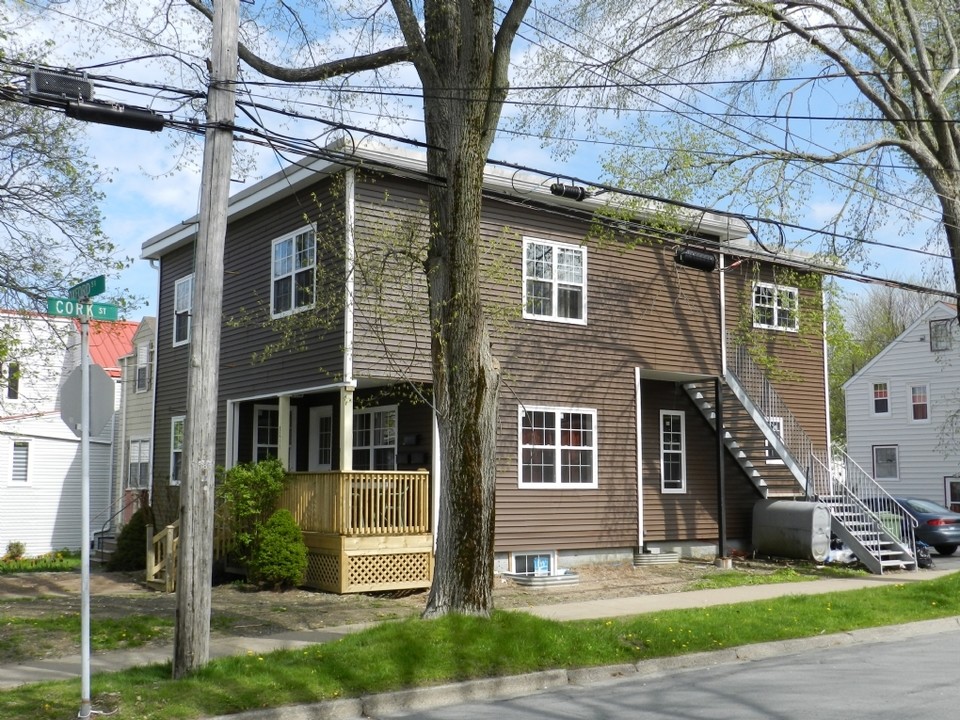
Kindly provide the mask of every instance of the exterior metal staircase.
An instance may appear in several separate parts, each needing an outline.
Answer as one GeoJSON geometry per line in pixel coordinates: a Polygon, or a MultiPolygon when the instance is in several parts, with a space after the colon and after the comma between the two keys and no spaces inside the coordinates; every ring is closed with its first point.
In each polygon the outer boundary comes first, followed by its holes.
{"type": "MultiPolygon", "coordinates": [[[[751,359],[746,348],[740,346],[728,366],[722,386],[724,408],[723,443],[764,498],[788,497],[822,503],[832,515],[832,530],[871,572],[880,574],[887,568],[917,569],[914,530],[916,523],[912,516],[844,453],[832,463],[826,451],[816,447],[763,372],[751,359]],[[748,442],[741,434],[762,438],[762,442],[748,442]],[[780,463],[770,464],[770,456],[778,458],[780,463]]],[[[713,381],[684,383],[687,393],[710,424],[716,429],[715,389],[713,381]]]]}

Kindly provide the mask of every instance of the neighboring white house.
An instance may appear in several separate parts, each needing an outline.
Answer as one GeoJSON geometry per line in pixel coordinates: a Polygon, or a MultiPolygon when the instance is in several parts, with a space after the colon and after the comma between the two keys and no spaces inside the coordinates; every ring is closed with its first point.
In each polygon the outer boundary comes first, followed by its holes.
{"type": "MultiPolygon", "coordinates": [[[[59,391],[72,370],[80,364],[80,335],[75,320],[0,311],[0,342],[2,346],[2,374],[0,408],[0,554],[13,542],[24,542],[27,556],[36,556],[61,548],[78,549],[81,544],[81,465],[80,440],[60,418],[59,391]]],[[[109,515],[114,499],[111,492],[114,471],[112,449],[114,425],[110,420],[100,434],[90,439],[90,488],[91,529],[95,529],[109,515]]],[[[115,379],[119,378],[118,356],[128,353],[135,323],[91,323],[90,358],[115,379]]],[[[111,399],[116,410],[119,400],[119,387],[111,399]]]]}
{"type": "Polygon", "coordinates": [[[844,384],[847,437],[847,453],[892,495],[922,497],[960,510],[960,437],[955,437],[950,419],[960,414],[960,334],[958,330],[957,307],[941,302],[933,306],[844,384]]]}

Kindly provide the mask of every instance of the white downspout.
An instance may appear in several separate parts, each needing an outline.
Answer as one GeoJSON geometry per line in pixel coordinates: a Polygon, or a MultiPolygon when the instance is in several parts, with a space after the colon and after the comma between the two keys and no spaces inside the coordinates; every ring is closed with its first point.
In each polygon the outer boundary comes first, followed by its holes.
{"type": "Polygon", "coordinates": [[[643,481],[642,422],[642,384],[639,367],[635,367],[636,427],[637,484],[637,527],[638,531],[637,538],[637,544],[638,552],[642,552],[644,543],[644,523],[643,512],[644,508],[643,493],[643,481]]]}
{"type": "Polygon", "coordinates": [[[726,378],[727,370],[727,342],[726,323],[725,272],[725,255],[721,252],[719,255],[719,314],[721,353],[721,362],[720,373],[721,377],[726,378]]]}
{"type": "Polygon", "coordinates": [[[824,390],[826,425],[827,457],[825,458],[828,469],[832,475],[832,460],[833,456],[832,447],[831,420],[830,385],[829,365],[827,335],[826,290],[822,289],[821,303],[824,310],[822,324],[822,341],[824,384],[824,390]]]}
{"type": "Polygon", "coordinates": [[[344,173],[345,187],[344,209],[345,215],[345,272],[343,380],[345,384],[341,391],[340,424],[340,471],[345,472],[352,471],[354,392],[356,388],[356,381],[353,375],[354,327],[355,253],[355,195],[356,185],[355,170],[351,168],[344,173]]]}

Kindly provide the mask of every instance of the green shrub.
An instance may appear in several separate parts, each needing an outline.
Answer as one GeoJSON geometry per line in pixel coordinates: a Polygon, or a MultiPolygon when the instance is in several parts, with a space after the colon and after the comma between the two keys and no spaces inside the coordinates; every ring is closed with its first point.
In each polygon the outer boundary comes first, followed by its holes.
{"type": "Polygon", "coordinates": [[[151,521],[152,515],[149,508],[140,508],[133,514],[128,522],[122,529],[117,539],[117,548],[106,564],[107,569],[111,571],[131,571],[144,570],[146,566],[146,527],[151,521]]]}
{"type": "Polygon", "coordinates": [[[17,561],[22,559],[26,551],[26,547],[24,543],[19,541],[10,541],[7,546],[6,552],[3,559],[9,561],[17,561]]]}
{"type": "Polygon", "coordinates": [[[241,563],[248,563],[258,543],[264,519],[272,513],[281,494],[286,473],[280,461],[274,458],[258,462],[239,464],[224,473],[217,489],[217,495],[228,520],[231,537],[231,551],[241,563]]]}
{"type": "Polygon", "coordinates": [[[250,559],[249,566],[252,580],[260,584],[274,589],[299,586],[303,581],[307,565],[307,551],[301,532],[289,510],[282,509],[274,512],[262,527],[259,539],[250,559]]]}

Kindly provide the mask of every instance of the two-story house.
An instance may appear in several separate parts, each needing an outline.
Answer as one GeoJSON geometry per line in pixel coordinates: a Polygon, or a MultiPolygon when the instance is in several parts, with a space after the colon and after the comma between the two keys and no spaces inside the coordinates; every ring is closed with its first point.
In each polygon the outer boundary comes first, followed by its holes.
{"type": "MultiPolygon", "coordinates": [[[[23,542],[30,557],[65,548],[76,550],[81,546],[81,465],[80,440],[60,417],[59,390],[80,361],[80,336],[77,320],[11,312],[0,313],[0,332],[4,347],[0,409],[0,552],[11,542],[23,542]]],[[[91,528],[97,528],[110,516],[113,499],[111,489],[114,470],[112,459],[113,421],[90,442],[90,494],[91,528]]],[[[110,401],[116,409],[120,394],[118,357],[127,353],[136,323],[95,323],[91,323],[89,357],[119,384],[110,401]]]]}
{"type": "MultiPolygon", "coordinates": [[[[819,280],[797,257],[770,254],[751,241],[748,225],[729,215],[682,208],[663,223],[662,206],[608,213],[609,195],[577,200],[552,193],[542,178],[490,169],[484,199],[485,285],[494,352],[502,369],[496,487],[496,549],[498,570],[547,573],[593,558],[628,558],[648,550],[716,553],[721,540],[749,544],[753,505],[762,497],[805,497],[812,452],[825,464],[828,444],[825,360],[819,280]],[[716,427],[716,386],[722,389],[723,424],[716,427]]],[[[217,453],[224,466],[276,455],[287,464],[291,479],[282,502],[296,514],[311,552],[308,583],[339,591],[428,584],[438,489],[430,480],[443,457],[434,428],[423,260],[426,187],[432,182],[422,157],[368,146],[351,153],[329,151],[285,170],[230,198],[225,252],[217,453]]],[[[176,519],[183,448],[196,224],[192,220],[146,240],[142,256],[160,262],[153,484],[154,511],[161,525],[176,519]]]]}
{"type": "Polygon", "coordinates": [[[957,306],[939,301],[931,307],[844,384],[848,453],[864,471],[870,474],[892,495],[925,498],[960,510],[960,446],[957,439],[957,424],[960,419],[960,338],[957,331],[957,306]]]}

